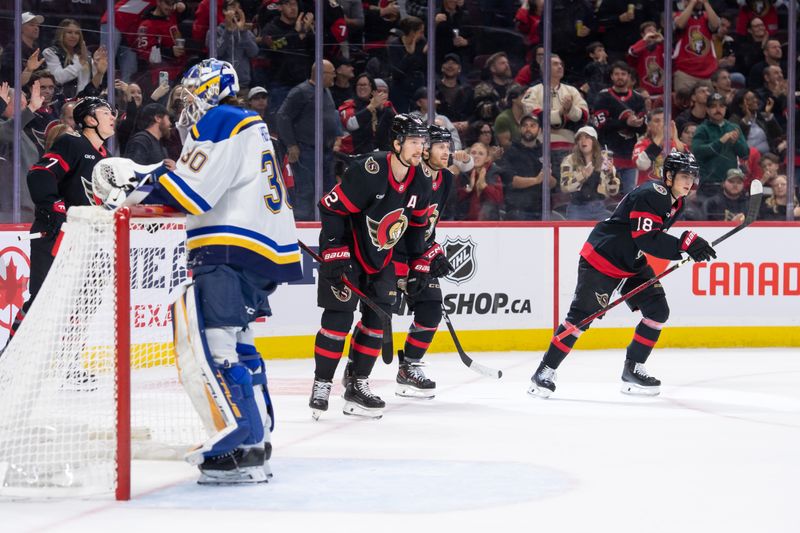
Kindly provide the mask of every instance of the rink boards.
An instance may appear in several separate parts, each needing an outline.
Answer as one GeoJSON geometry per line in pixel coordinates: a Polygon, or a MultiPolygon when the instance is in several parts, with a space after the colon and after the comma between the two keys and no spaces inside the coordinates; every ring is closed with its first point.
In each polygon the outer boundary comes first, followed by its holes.
{"type": "MultiPolygon", "coordinates": [[[[593,225],[582,223],[565,222],[559,223],[443,223],[436,233],[456,271],[442,282],[445,306],[466,349],[476,351],[521,350],[544,350],[554,329],[568,309],[576,281],[578,253],[593,225]]],[[[711,263],[688,264],[662,279],[672,312],[659,344],[664,347],[743,346],[800,346],[800,249],[800,223],[758,223],[719,245],[717,259],[711,263]]],[[[303,257],[303,280],[279,288],[270,300],[274,315],[255,326],[261,352],[270,357],[310,357],[321,311],[316,305],[316,265],[308,256],[303,257]]],[[[25,293],[29,273],[28,242],[16,239],[25,232],[24,226],[0,226],[0,341],[4,341],[9,326],[25,293]]],[[[581,348],[613,348],[627,345],[637,318],[623,304],[595,323],[581,339],[581,348]]],[[[160,261],[157,270],[163,274],[165,299],[171,293],[181,269],[178,254],[169,249],[163,254],[139,254],[160,261]]],[[[134,340],[137,327],[160,328],[169,336],[166,305],[134,309],[134,340]]],[[[722,223],[692,224],[709,242],[727,231],[734,225],[722,223]]],[[[393,322],[397,348],[401,344],[411,319],[405,306],[393,322]]],[[[304,223],[298,231],[299,238],[311,246],[317,244],[318,226],[304,223]]],[[[453,351],[452,343],[446,330],[438,332],[432,351],[453,351]]],[[[159,240],[152,235],[138,244],[134,235],[132,249],[152,247],[159,240]]],[[[669,262],[651,259],[655,272],[664,271],[669,262]]],[[[671,233],[678,235],[688,225],[678,225],[671,233]]],[[[147,291],[156,292],[162,288],[152,284],[147,291]]],[[[138,260],[132,267],[135,277],[138,260]]]]}

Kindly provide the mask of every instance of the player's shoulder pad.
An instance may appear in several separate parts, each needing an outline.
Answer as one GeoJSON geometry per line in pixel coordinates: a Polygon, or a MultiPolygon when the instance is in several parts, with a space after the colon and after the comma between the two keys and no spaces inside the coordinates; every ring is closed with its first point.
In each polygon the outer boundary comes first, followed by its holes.
{"type": "Polygon", "coordinates": [[[388,175],[388,169],[387,152],[379,151],[381,152],[371,152],[358,157],[352,160],[348,167],[348,173],[355,174],[368,177],[381,175],[384,176],[388,175]]]}
{"type": "MultiPolygon", "coordinates": [[[[79,132],[68,131],[56,138],[56,139],[50,149],[45,152],[60,154],[59,155],[67,159],[67,156],[73,156],[80,153],[85,153],[85,146],[90,145],[88,139],[86,139],[86,144],[84,144],[84,136],[79,132]]],[[[78,155],[78,157],[82,157],[82,155],[78,155]]]]}
{"type": "Polygon", "coordinates": [[[196,141],[201,142],[205,141],[218,142],[231,138],[249,128],[263,123],[261,117],[254,111],[228,105],[220,105],[209,110],[190,130],[191,137],[196,141]]]}
{"type": "Polygon", "coordinates": [[[639,201],[645,202],[655,208],[661,210],[664,208],[669,209],[672,204],[672,198],[669,190],[661,181],[651,181],[641,185],[634,191],[639,201]]]}

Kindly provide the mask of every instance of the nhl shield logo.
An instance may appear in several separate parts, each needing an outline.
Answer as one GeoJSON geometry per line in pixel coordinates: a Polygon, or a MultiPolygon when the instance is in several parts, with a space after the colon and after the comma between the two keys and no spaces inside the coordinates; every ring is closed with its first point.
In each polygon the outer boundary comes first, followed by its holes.
{"type": "Polygon", "coordinates": [[[476,272],[476,245],[469,237],[464,238],[460,237],[447,237],[442,246],[444,249],[447,257],[454,269],[449,275],[445,276],[446,279],[459,285],[468,281],[473,278],[476,272]]]}

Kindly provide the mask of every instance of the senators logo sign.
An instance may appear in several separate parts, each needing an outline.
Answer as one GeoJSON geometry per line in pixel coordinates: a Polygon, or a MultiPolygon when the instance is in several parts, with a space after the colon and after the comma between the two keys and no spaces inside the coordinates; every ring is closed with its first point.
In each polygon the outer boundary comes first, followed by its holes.
{"type": "Polygon", "coordinates": [[[366,218],[368,231],[372,244],[376,247],[378,251],[388,250],[394,247],[400,239],[408,227],[408,219],[403,213],[403,208],[399,208],[385,215],[380,221],[376,221],[367,216],[366,218]]]}

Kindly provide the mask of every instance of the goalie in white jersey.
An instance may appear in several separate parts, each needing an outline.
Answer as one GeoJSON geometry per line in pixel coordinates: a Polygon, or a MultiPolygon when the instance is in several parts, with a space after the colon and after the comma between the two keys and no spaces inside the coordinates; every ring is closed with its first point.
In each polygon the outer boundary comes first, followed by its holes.
{"type": "Polygon", "coordinates": [[[181,380],[208,431],[209,439],[185,457],[201,469],[200,483],[227,484],[265,482],[269,474],[270,435],[273,420],[264,364],[254,345],[250,324],[260,316],[271,315],[267,298],[279,283],[301,278],[300,257],[292,211],[274,153],[267,126],[256,113],[237,106],[238,81],[233,67],[226,62],[208,58],[190,69],[181,81],[193,96],[178,123],[189,127],[179,162],[171,172],[163,166],[139,167],[124,158],[110,158],[92,174],[94,199],[110,208],[142,202],[171,205],[187,213],[187,245],[193,282],[172,307],[177,361],[181,380]]]}

